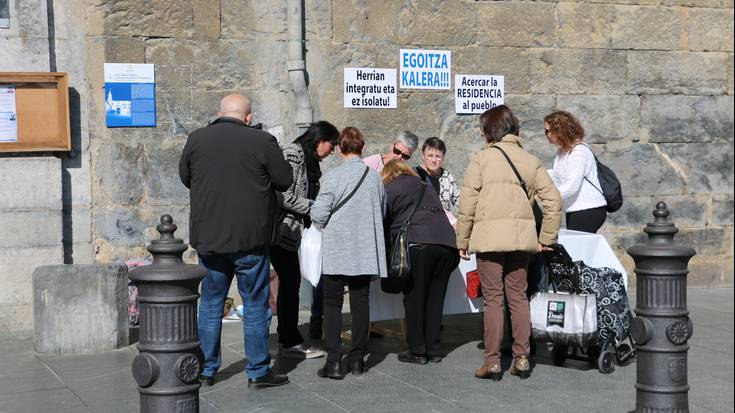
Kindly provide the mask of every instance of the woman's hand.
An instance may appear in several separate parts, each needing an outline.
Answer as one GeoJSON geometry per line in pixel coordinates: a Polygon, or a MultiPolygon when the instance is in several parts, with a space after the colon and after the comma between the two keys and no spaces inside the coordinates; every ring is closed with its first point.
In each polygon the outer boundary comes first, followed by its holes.
{"type": "Polygon", "coordinates": [[[466,249],[460,249],[459,251],[459,255],[461,259],[466,260],[470,260],[470,255],[466,249]]]}
{"type": "Polygon", "coordinates": [[[553,249],[549,247],[539,243],[538,246],[538,252],[544,252],[553,251],[553,249]]]}

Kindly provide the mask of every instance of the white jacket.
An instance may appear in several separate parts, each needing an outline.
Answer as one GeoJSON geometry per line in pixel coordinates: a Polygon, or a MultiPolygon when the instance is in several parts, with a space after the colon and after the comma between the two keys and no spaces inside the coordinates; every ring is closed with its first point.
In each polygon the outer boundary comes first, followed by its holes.
{"type": "Polygon", "coordinates": [[[595,158],[591,149],[585,144],[577,144],[569,153],[558,150],[553,163],[553,169],[549,170],[549,174],[560,192],[562,199],[564,212],[572,212],[606,206],[607,204],[601,192],[601,187],[598,179],[595,158]]]}

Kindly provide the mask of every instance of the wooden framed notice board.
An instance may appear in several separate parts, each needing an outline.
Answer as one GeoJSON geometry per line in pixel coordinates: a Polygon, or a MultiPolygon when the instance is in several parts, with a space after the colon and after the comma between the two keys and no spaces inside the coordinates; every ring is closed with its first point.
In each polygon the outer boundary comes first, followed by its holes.
{"type": "Polygon", "coordinates": [[[60,72],[0,72],[0,93],[5,92],[8,96],[4,100],[4,108],[12,107],[11,94],[15,93],[15,115],[5,115],[6,119],[0,119],[0,128],[4,127],[3,134],[4,139],[0,139],[0,152],[59,151],[71,151],[68,81],[67,74],[60,72]],[[16,120],[15,125],[8,126],[8,120],[16,120]]]}

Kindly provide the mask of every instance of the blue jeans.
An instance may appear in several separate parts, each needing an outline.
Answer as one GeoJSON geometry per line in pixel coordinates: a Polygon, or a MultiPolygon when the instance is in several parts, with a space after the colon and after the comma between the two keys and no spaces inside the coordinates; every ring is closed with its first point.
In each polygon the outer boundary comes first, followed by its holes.
{"type": "Polygon", "coordinates": [[[243,302],[244,312],[244,320],[243,324],[245,353],[247,358],[246,372],[249,380],[264,376],[270,368],[270,357],[268,345],[269,330],[272,314],[269,303],[269,260],[266,249],[259,248],[253,250],[237,253],[205,255],[199,255],[200,265],[207,269],[208,275],[202,280],[198,320],[198,330],[201,349],[205,360],[202,374],[213,377],[221,366],[221,334],[224,303],[234,275],[237,275],[237,286],[243,302]]]}

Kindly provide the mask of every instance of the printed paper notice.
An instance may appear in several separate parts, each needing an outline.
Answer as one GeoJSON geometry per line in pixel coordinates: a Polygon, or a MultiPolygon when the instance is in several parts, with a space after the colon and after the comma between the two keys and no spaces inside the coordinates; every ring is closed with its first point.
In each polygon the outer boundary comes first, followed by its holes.
{"type": "Polygon", "coordinates": [[[344,68],[344,108],[376,108],[393,109],[397,108],[397,95],[396,86],[397,78],[395,69],[367,68],[344,68]]]}
{"type": "Polygon", "coordinates": [[[436,89],[449,90],[451,87],[451,51],[445,50],[432,50],[400,49],[400,70],[401,74],[400,89],[436,89]]]}
{"type": "Polygon", "coordinates": [[[461,75],[459,74],[455,76],[455,110],[457,114],[480,114],[491,108],[504,104],[504,76],[476,75],[461,75]]]}
{"type": "Polygon", "coordinates": [[[16,101],[16,90],[14,85],[0,85],[0,142],[17,142],[17,124],[16,101]]]}
{"type": "Polygon", "coordinates": [[[156,127],[155,81],[153,64],[104,63],[105,87],[105,97],[106,127],[156,127]]]}

